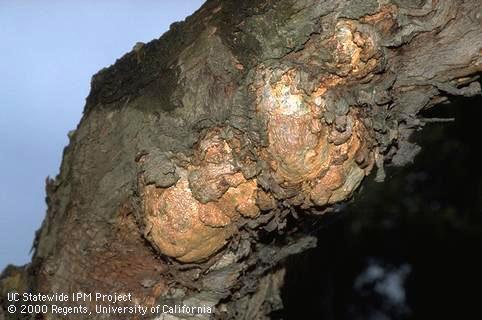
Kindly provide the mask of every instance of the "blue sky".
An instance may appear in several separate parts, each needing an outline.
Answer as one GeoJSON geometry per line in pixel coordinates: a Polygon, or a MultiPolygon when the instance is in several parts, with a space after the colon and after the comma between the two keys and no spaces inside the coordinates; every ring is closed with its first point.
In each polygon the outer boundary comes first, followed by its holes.
{"type": "Polygon", "coordinates": [[[201,6],[204,0],[132,0],[76,1],[0,0],[0,208],[0,271],[9,263],[23,264],[29,261],[34,232],[38,229],[45,214],[45,177],[58,174],[63,147],[68,143],[67,132],[75,128],[81,117],[92,75],[102,68],[111,64],[125,53],[131,50],[137,41],[147,42],[163,34],[172,22],[182,20],[201,6]]]}

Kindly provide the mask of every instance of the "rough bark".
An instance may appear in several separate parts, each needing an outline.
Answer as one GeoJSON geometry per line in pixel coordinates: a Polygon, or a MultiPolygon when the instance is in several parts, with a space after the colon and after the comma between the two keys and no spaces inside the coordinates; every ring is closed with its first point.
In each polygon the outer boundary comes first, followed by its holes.
{"type": "MultiPolygon", "coordinates": [[[[378,181],[384,179],[384,164],[403,165],[412,160],[420,148],[409,142],[410,134],[432,120],[419,118],[420,111],[445,101],[451,96],[481,94],[477,75],[482,69],[482,14],[478,0],[443,1],[401,0],[371,0],[365,1],[273,0],[227,1],[211,0],[184,22],[175,24],[158,40],[139,45],[112,65],[95,75],[82,119],[65,150],[59,176],[46,182],[48,212],[34,243],[35,252],[31,265],[5,270],[0,282],[4,309],[6,292],[130,292],[141,305],[178,304],[215,306],[215,315],[197,315],[201,318],[263,319],[283,305],[278,294],[283,281],[282,259],[315,246],[317,240],[303,231],[304,216],[336,210],[339,203],[349,200],[366,175],[375,170],[378,181]]],[[[150,317],[175,319],[191,317],[185,314],[164,314],[150,317]]],[[[119,316],[97,314],[88,319],[113,319],[119,316]]],[[[5,319],[21,319],[20,315],[4,313],[5,319]]],[[[61,316],[48,313],[42,319],[56,319],[61,316]]]]}

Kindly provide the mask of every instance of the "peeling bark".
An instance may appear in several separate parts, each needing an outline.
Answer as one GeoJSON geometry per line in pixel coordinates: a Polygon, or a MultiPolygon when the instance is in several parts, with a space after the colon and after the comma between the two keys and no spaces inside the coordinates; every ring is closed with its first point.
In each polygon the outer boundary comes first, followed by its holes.
{"type": "MultiPolygon", "coordinates": [[[[46,182],[48,213],[37,235],[32,263],[24,267],[6,269],[0,281],[2,299],[9,290],[40,292],[130,292],[141,305],[188,304],[217,307],[215,317],[226,319],[266,319],[272,311],[283,307],[278,293],[283,281],[282,259],[316,246],[316,239],[302,232],[303,215],[321,214],[336,209],[336,204],[349,200],[366,175],[376,168],[379,181],[384,179],[384,165],[403,165],[413,159],[420,147],[410,144],[409,135],[430,120],[418,118],[419,112],[443,102],[454,95],[473,96],[481,92],[477,74],[482,70],[482,13],[477,0],[452,1],[388,0],[353,1],[279,0],[224,1],[211,0],[184,22],[173,24],[169,32],[150,43],[138,45],[110,67],[95,75],[82,119],[65,150],[59,176],[46,182]]],[[[163,315],[167,319],[191,318],[187,314],[163,315]]],[[[42,319],[56,319],[57,315],[45,314],[42,319]]],[[[5,313],[6,319],[21,319],[5,313]]],[[[117,318],[97,315],[98,319],[117,318]]]]}

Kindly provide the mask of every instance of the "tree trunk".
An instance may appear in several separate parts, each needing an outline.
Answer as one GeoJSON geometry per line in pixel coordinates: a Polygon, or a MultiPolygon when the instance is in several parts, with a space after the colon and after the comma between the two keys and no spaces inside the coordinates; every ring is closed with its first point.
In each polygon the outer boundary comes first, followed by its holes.
{"type": "MultiPolygon", "coordinates": [[[[95,298],[95,293],[132,295],[126,306],[202,306],[196,318],[267,319],[272,311],[283,307],[278,293],[283,284],[283,259],[317,245],[315,238],[303,231],[306,217],[338,210],[338,204],[349,200],[365,176],[375,170],[378,181],[384,179],[384,164],[402,165],[412,160],[420,148],[408,142],[411,133],[434,119],[421,119],[417,114],[456,95],[472,96],[482,92],[476,76],[482,69],[482,11],[478,0],[367,0],[361,1],[321,0],[211,0],[184,22],[174,24],[164,36],[147,44],[140,44],[110,67],[95,75],[82,119],[64,152],[60,175],[46,182],[48,213],[36,237],[31,265],[7,268],[0,279],[1,302],[0,319],[57,319],[63,316],[50,310],[44,315],[8,313],[7,292],[58,293],[92,293],[92,299],[48,304],[84,306],[93,314],[77,316],[90,319],[119,319],[118,313],[96,313],[95,305],[110,305],[95,298]]],[[[195,316],[165,308],[166,313],[147,311],[147,318],[187,319],[195,316]]],[[[125,318],[141,318],[138,313],[129,313],[125,318]]]]}

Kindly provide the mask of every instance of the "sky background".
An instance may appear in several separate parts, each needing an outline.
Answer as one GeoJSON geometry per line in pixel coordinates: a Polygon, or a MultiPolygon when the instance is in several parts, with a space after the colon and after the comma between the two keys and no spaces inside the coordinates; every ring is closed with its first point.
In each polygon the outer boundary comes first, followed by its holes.
{"type": "Polygon", "coordinates": [[[200,7],[204,0],[132,0],[76,1],[0,0],[0,272],[8,264],[24,264],[30,261],[30,250],[35,232],[40,226],[46,212],[45,195],[45,180],[47,176],[53,177],[58,174],[63,147],[68,143],[67,132],[75,128],[80,119],[89,90],[91,77],[99,70],[114,63],[117,58],[130,51],[137,41],[148,42],[164,33],[172,22],[182,20],[200,7]]]}

